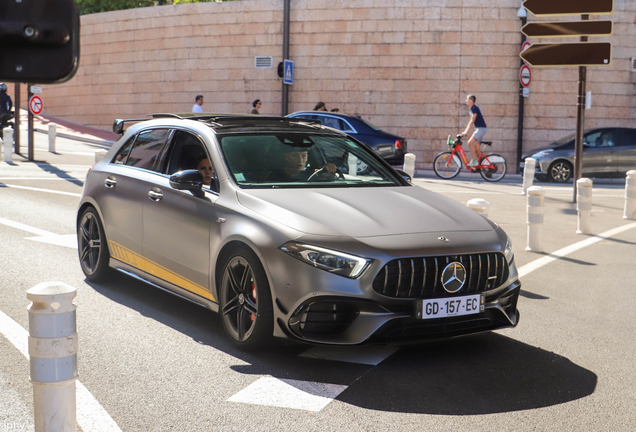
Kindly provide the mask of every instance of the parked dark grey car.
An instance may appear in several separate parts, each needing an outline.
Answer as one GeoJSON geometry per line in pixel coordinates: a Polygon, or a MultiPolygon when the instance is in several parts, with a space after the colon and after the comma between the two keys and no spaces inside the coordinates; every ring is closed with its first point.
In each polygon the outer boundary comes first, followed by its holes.
{"type": "MultiPolygon", "coordinates": [[[[221,314],[225,332],[237,346],[246,349],[264,346],[273,336],[308,342],[348,345],[377,340],[417,340],[455,336],[517,325],[518,319],[517,301],[521,288],[509,238],[500,227],[457,202],[418,187],[414,187],[371,150],[345,134],[315,123],[290,118],[200,116],[187,119],[174,116],[139,122],[129,128],[105,156],[88,173],[76,220],[81,268],[90,281],[104,280],[113,268],[221,314]],[[365,175],[339,169],[329,158],[357,158],[370,167],[365,175]],[[205,185],[202,173],[213,167],[210,183],[205,185]]],[[[121,131],[125,121],[117,120],[113,130],[121,131]]]]}
{"type": "MultiPolygon", "coordinates": [[[[301,118],[315,120],[326,126],[342,131],[353,137],[372,148],[384,159],[391,165],[403,165],[404,161],[404,156],[407,152],[407,140],[402,137],[388,133],[360,117],[346,114],[320,111],[300,111],[288,115],[287,117],[294,118],[301,118]]],[[[359,163],[358,172],[364,172],[366,168],[363,163],[359,163]]]]}
{"type": "MultiPolygon", "coordinates": [[[[586,177],[624,177],[627,171],[636,169],[636,129],[626,128],[601,128],[585,131],[584,136],[584,142],[582,175],[586,177]]],[[[572,179],[573,174],[575,134],[571,134],[547,146],[538,148],[529,153],[523,155],[520,166],[523,170],[525,163],[525,158],[532,157],[537,160],[536,173],[536,179],[543,181],[566,182],[572,179]]]]}

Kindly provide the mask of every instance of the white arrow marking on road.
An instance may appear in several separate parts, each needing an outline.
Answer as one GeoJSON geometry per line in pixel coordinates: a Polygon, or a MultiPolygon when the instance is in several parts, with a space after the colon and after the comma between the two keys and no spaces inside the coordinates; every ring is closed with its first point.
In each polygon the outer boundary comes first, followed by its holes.
{"type": "Polygon", "coordinates": [[[620,233],[631,229],[636,228],[636,222],[635,222],[609,230],[595,236],[556,251],[523,266],[518,270],[520,278],[560,258],[568,255],[581,249],[606,239],[620,233]]]}
{"type": "Polygon", "coordinates": [[[77,241],[76,234],[60,235],[36,228],[28,225],[2,218],[0,218],[0,224],[2,224],[38,235],[40,237],[25,237],[25,239],[37,241],[77,249],[77,241]]]}
{"type": "MultiPolygon", "coordinates": [[[[84,385],[78,380],[76,384],[77,420],[79,425],[84,432],[122,432],[116,423],[107,412],[84,385]]],[[[28,349],[28,332],[23,327],[8,316],[4,312],[0,311],[0,333],[10,342],[29,360],[28,349]]]]}
{"type": "Polygon", "coordinates": [[[58,194],[70,196],[81,197],[82,195],[80,194],[68,192],[53,190],[24,186],[16,185],[12,185],[3,183],[1,187],[7,187],[19,189],[30,190],[49,193],[56,194],[58,194]]]}

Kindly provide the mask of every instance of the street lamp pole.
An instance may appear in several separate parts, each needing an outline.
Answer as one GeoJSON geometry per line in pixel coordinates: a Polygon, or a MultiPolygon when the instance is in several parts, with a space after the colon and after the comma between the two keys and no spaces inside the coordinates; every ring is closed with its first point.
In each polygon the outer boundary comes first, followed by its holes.
{"type": "MultiPolygon", "coordinates": [[[[523,86],[520,81],[519,86],[519,100],[518,123],[517,153],[516,162],[516,173],[520,174],[520,165],[522,153],[524,118],[525,99],[523,96],[523,86]]],[[[522,28],[527,23],[527,11],[522,5],[518,11],[517,15],[520,19],[522,28]]],[[[526,40],[526,36],[522,33],[521,45],[523,45],[526,40]]],[[[521,59],[521,67],[525,62],[521,59]]]]}

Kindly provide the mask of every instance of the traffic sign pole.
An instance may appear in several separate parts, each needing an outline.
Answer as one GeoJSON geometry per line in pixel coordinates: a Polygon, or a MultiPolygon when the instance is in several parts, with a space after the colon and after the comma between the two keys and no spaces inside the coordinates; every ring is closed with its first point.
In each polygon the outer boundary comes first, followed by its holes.
{"type": "MultiPolygon", "coordinates": [[[[587,71],[587,66],[579,66],[579,80],[577,104],[577,125],[575,143],[575,148],[573,188],[573,202],[577,203],[577,181],[581,178],[582,170],[583,144],[583,139],[585,116],[586,75],[587,71]]],[[[582,20],[585,21],[589,20],[589,15],[582,15],[582,20]]],[[[588,38],[587,36],[582,36],[580,40],[583,42],[587,42],[588,38]]]]}
{"type": "MultiPolygon", "coordinates": [[[[28,160],[33,162],[34,158],[34,116],[29,105],[28,114],[28,160]]],[[[31,89],[31,85],[27,83],[28,95],[27,99],[29,104],[33,95],[31,89]]]]}
{"type": "MultiPolygon", "coordinates": [[[[523,93],[524,86],[520,83],[519,86],[518,125],[518,129],[516,163],[516,173],[519,174],[521,169],[520,164],[522,155],[524,123],[525,99],[523,93]]],[[[528,48],[530,44],[526,39],[526,35],[522,34],[522,41],[521,50],[522,52],[528,48]]],[[[524,12],[520,18],[522,27],[526,25],[527,19],[524,12]]],[[[521,67],[527,64],[521,58],[521,67]]]]}

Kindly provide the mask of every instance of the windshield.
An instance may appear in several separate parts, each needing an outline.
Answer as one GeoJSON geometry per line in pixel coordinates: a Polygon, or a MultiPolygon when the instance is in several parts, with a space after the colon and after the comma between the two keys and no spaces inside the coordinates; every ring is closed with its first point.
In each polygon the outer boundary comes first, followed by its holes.
{"type": "Polygon", "coordinates": [[[303,133],[255,133],[218,135],[224,157],[231,175],[241,188],[292,188],[398,186],[403,185],[395,173],[384,165],[371,151],[349,138],[303,133]]]}

